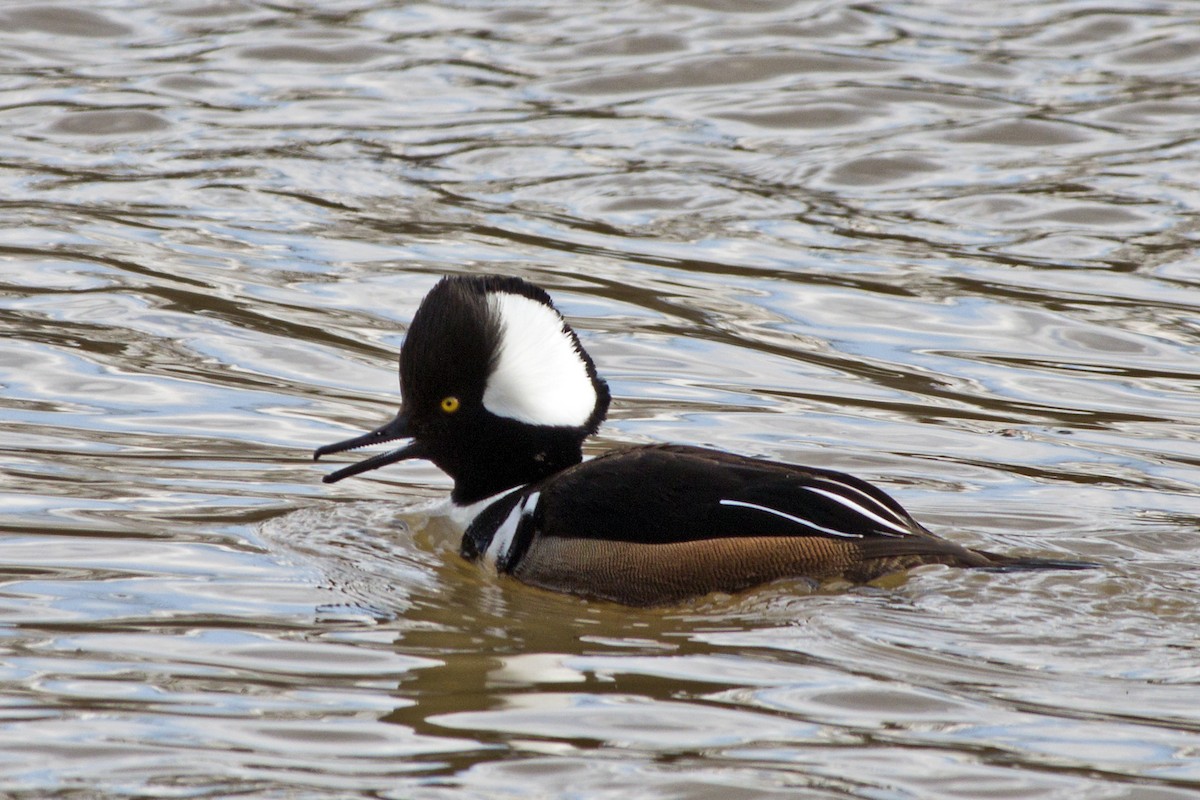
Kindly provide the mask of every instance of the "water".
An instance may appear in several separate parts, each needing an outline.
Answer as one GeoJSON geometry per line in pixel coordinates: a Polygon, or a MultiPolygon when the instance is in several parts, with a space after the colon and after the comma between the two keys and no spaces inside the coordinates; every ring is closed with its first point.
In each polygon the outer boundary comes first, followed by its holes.
{"type": "Polygon", "coordinates": [[[9,2],[0,7],[0,402],[1,406],[0,784],[6,797],[810,798],[1179,798],[1200,795],[1200,665],[1197,658],[1200,275],[1197,256],[1200,11],[1190,2],[834,3],[811,2],[427,3],[105,2],[77,6],[9,2]],[[888,487],[931,528],[970,546],[1102,562],[1095,572],[990,576],[932,568],[875,588],[778,586],[649,612],[559,597],[494,578],[456,558],[456,543],[433,506],[448,484],[430,465],[413,463],[327,487],[311,449],[383,422],[397,405],[394,357],[418,300],[442,273],[484,271],[522,275],[550,289],[611,383],[617,401],[591,452],[625,442],[679,441],[851,471],[888,487]]]}

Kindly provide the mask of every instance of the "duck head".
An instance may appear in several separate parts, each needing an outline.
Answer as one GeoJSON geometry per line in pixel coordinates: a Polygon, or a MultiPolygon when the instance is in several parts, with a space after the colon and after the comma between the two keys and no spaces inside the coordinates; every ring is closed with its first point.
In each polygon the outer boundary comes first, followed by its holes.
{"type": "Polygon", "coordinates": [[[519,278],[494,276],[455,276],[442,279],[423,299],[413,319],[399,354],[399,370],[402,404],[395,418],[370,433],[318,448],[313,458],[400,439],[409,442],[331,473],[322,479],[328,483],[407,459],[428,459],[454,480],[452,499],[461,506],[550,475],[582,461],[582,442],[600,427],[611,399],[607,384],[597,376],[594,363],[544,290],[519,278]]]}

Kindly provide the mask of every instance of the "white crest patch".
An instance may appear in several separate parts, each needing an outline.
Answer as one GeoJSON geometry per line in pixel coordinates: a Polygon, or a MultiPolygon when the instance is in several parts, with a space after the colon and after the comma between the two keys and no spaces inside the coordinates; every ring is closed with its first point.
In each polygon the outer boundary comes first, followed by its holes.
{"type": "Polygon", "coordinates": [[[537,301],[519,294],[499,292],[488,295],[489,305],[500,322],[500,342],[497,362],[488,380],[483,397],[484,406],[494,414],[535,425],[579,427],[585,424],[595,408],[597,396],[584,362],[564,328],[564,322],[555,310],[537,301]]]}

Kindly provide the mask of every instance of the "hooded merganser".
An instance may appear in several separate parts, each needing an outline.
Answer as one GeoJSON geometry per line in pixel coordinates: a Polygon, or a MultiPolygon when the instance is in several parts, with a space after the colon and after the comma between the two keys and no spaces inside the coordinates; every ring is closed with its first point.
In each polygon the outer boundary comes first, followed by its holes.
{"type": "Polygon", "coordinates": [[[326,475],[327,483],[407,459],[428,459],[454,480],[451,501],[463,525],[462,556],[491,563],[498,572],[539,587],[632,605],[663,605],[716,591],[735,592],[782,577],[841,578],[858,583],[924,564],[993,569],[1078,568],[1082,563],[1011,557],[969,549],[935,536],[911,517],[893,498],[863,480],[835,471],[773,462],[693,446],[661,445],[625,447],[583,462],[581,443],[599,427],[610,403],[610,392],[577,337],[543,290],[519,278],[454,276],[442,279],[424,298],[414,317],[398,358],[402,405],[395,419],[367,434],[316,449],[314,457],[399,439],[411,442],[326,475]]]}

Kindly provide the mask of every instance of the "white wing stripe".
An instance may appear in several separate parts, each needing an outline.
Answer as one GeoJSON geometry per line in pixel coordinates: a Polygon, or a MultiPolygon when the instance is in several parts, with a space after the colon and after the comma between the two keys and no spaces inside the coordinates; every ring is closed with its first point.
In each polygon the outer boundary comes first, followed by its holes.
{"type": "Polygon", "coordinates": [[[747,508],[771,514],[819,531],[823,533],[841,538],[862,538],[861,534],[840,531],[824,527],[802,518],[768,507],[742,501],[723,499],[718,502],[722,505],[747,508]]]}
{"type": "Polygon", "coordinates": [[[827,490],[809,486],[799,488],[830,498],[858,514],[894,530],[901,535],[906,535],[912,532],[911,530],[883,517],[871,510],[857,503],[850,499],[827,490]]]}
{"type": "Polygon", "coordinates": [[[864,490],[849,484],[828,480],[823,482],[844,492],[853,492],[864,498],[879,512],[885,514],[894,522],[899,524],[906,532],[909,530],[906,519],[901,515],[881,502],[864,490]]]}

